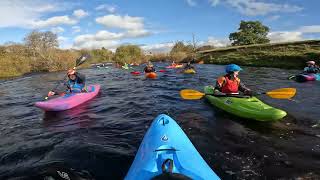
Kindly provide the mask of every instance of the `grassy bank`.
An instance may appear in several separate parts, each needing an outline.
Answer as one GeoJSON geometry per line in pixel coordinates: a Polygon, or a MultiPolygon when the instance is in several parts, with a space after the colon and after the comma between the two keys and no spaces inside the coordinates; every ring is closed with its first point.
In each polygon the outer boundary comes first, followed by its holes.
{"type": "Polygon", "coordinates": [[[304,41],[285,43],[264,44],[254,45],[240,46],[212,49],[214,50],[199,51],[197,55],[199,61],[203,60],[206,64],[224,64],[235,63],[240,65],[253,66],[274,67],[292,69],[300,69],[305,66],[305,62],[309,60],[316,60],[319,64],[320,54],[320,40],[310,40],[308,41],[304,41]]]}

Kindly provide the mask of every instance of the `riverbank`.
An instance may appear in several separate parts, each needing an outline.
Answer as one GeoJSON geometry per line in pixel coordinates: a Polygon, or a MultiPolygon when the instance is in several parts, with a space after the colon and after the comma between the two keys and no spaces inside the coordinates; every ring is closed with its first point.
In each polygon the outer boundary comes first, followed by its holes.
{"type": "Polygon", "coordinates": [[[256,45],[238,46],[201,51],[197,52],[198,61],[204,61],[205,64],[224,64],[235,63],[240,65],[262,67],[272,67],[290,69],[300,69],[304,67],[306,61],[310,60],[314,60],[319,62],[320,56],[320,40],[310,40],[308,41],[299,41],[295,42],[262,44],[256,45]]]}

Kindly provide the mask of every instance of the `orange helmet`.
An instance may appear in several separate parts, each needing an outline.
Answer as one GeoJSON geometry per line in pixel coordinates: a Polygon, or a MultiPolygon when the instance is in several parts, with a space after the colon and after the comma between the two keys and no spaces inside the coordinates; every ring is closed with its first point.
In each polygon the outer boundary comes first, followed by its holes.
{"type": "Polygon", "coordinates": [[[77,72],[73,69],[69,69],[67,73],[68,77],[70,75],[75,75],[75,72],[77,72]]]}
{"type": "Polygon", "coordinates": [[[315,61],[307,61],[309,62],[305,62],[308,64],[315,65],[315,61]]]}

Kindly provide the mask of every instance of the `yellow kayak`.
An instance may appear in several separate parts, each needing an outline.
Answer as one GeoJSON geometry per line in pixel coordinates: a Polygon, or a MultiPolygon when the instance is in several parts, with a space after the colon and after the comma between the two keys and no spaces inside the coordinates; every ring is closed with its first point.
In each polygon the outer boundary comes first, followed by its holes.
{"type": "Polygon", "coordinates": [[[197,72],[193,69],[187,69],[183,71],[183,73],[188,74],[195,74],[197,72]]]}

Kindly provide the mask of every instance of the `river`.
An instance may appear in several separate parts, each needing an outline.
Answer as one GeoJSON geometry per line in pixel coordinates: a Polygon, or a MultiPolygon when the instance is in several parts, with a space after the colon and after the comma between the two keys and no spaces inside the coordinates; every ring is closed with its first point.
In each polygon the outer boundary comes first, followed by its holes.
{"type": "MultiPolygon", "coordinates": [[[[202,91],[205,85],[214,84],[215,79],[224,72],[224,67],[219,65],[196,65],[198,74],[192,75],[179,73],[175,70],[168,70],[164,72],[159,72],[157,80],[147,79],[143,76],[133,76],[127,71],[111,67],[105,68],[94,68],[79,70],[86,75],[88,84],[97,83],[101,85],[101,92],[97,97],[85,104],[67,111],[56,113],[45,113],[34,106],[34,102],[43,100],[49,89],[55,86],[58,80],[63,78],[64,72],[33,74],[9,80],[0,80],[0,179],[21,178],[29,179],[51,167],[70,168],[85,176],[90,176],[94,179],[124,179],[144,135],[152,121],[157,115],[164,113],[169,115],[176,120],[212,169],[223,179],[290,179],[298,177],[320,179],[320,103],[319,98],[320,82],[298,83],[287,79],[288,75],[296,74],[300,71],[269,68],[244,67],[240,75],[241,80],[250,88],[255,91],[266,91],[286,87],[297,87],[297,94],[293,100],[276,100],[263,95],[258,98],[270,105],[285,110],[288,114],[285,118],[277,122],[269,123],[258,122],[239,118],[212,107],[205,99],[190,101],[180,99],[179,90],[188,88],[202,91]]],[[[157,63],[155,68],[162,69],[168,64],[157,63]]]]}

